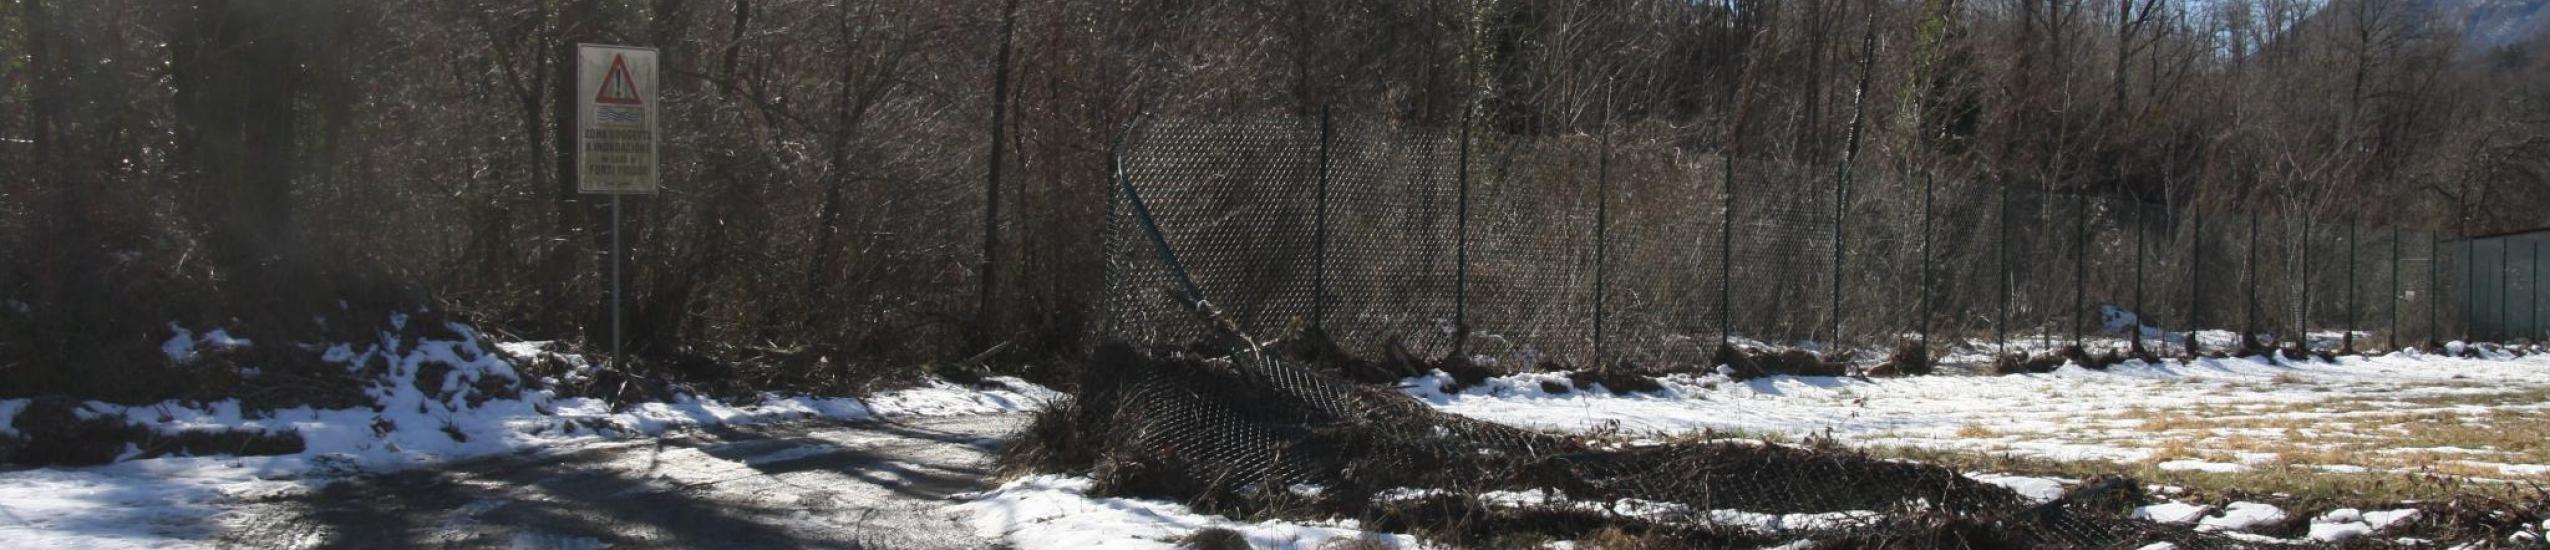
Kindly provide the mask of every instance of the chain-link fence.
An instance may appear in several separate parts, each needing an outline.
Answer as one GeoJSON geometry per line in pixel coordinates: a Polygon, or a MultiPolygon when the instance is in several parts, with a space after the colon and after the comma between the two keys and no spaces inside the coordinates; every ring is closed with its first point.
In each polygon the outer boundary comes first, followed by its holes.
{"type": "Polygon", "coordinates": [[[1659,129],[1626,128],[1594,135],[1506,135],[1305,117],[1146,121],[1121,138],[1107,240],[1106,336],[1140,342],[1190,344],[1217,332],[1189,306],[1200,299],[1241,332],[1266,340],[1317,329],[1354,354],[1441,357],[1460,350],[1508,369],[1619,364],[1682,366],[1702,363],[1722,339],[1840,350],[1873,350],[1910,339],[1985,351],[2032,351],[2070,344],[2174,353],[2213,351],[2296,342],[2318,349],[2380,349],[2458,339],[2517,340],[2542,334],[2533,294],[2538,236],[2467,240],[2350,220],[2271,201],[2217,196],[2197,184],[2138,201],[2056,186],[1835,170],[1781,162],[1737,161],[1678,149],[1659,129]]]}
{"type": "Polygon", "coordinates": [[[2142,486],[2126,477],[2093,479],[2058,499],[2042,503],[1947,468],[1817,448],[1729,441],[1682,441],[1621,447],[1491,423],[1436,411],[1392,390],[1363,386],[1267,353],[1238,353],[1210,360],[1189,354],[1143,355],[1122,344],[1101,344],[1071,404],[1040,414],[1008,456],[1070,471],[1088,471],[1103,494],[1133,494],[1250,516],[1352,518],[1376,528],[1421,533],[1455,546],[1508,547],[1520,540],[1576,540],[1607,529],[1638,534],[1653,547],[1758,548],[1806,539],[1843,547],[2134,548],[2167,541],[2180,548],[2275,547],[2126,516],[2142,486]],[[1821,517],[1766,527],[1752,518],[1787,514],[1821,517]]]}

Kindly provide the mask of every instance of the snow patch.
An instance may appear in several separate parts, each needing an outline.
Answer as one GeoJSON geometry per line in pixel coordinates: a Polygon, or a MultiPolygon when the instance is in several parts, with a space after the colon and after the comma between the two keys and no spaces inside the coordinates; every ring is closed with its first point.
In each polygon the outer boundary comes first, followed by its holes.
{"type": "MultiPolygon", "coordinates": [[[[1658,377],[1661,391],[1625,396],[1596,391],[1549,392],[1543,385],[1575,387],[1560,373],[1527,373],[1498,377],[1452,392],[1447,374],[1405,378],[1398,389],[1441,411],[1519,427],[1578,433],[1613,430],[1624,436],[1666,439],[1706,432],[1785,438],[1830,437],[1844,444],[2000,454],[2065,461],[2094,460],[2133,464],[2151,460],[2157,448],[2183,434],[2141,429],[2141,419],[2119,418],[2119,413],[2137,409],[2164,413],[2200,407],[2304,409],[2312,403],[2387,402],[2416,397],[2448,397],[2550,386],[2550,354],[2498,361],[2424,355],[2399,355],[2284,364],[2239,358],[2128,362],[2103,370],[2065,368],[2053,373],[2004,376],[1932,376],[1882,379],[1782,376],[1737,380],[1718,374],[1675,374],[1658,377]]],[[[2275,458],[2262,452],[2223,461],[2172,460],[2163,468],[2224,472],[2246,471],[2258,467],[2244,462],[2275,458]]],[[[2288,437],[2281,431],[2240,435],[2270,441],[2288,437]]],[[[2345,413],[2296,412],[2288,417],[2335,416],[2345,413]]],[[[1988,343],[1954,348],[1968,352],[1991,348],[1988,343]]],[[[2320,465],[2341,471],[2365,464],[2320,465]]]]}
{"type": "Polygon", "coordinates": [[[1021,550],[1102,548],[1133,549],[1168,549],[1197,531],[1214,528],[1229,529],[1242,535],[1252,548],[1313,550],[1333,543],[1368,537],[1390,548],[1417,548],[1419,543],[1411,536],[1367,532],[1351,521],[1305,523],[1278,521],[1248,523],[1196,512],[1177,504],[1147,500],[1088,496],[1093,482],[1086,478],[1042,474],[1014,481],[991,491],[956,496],[964,502],[952,507],[952,512],[979,536],[1002,541],[1021,550]]]}
{"type": "Polygon", "coordinates": [[[1717,525],[1741,528],[1762,533],[1776,534],[1792,531],[1812,531],[1838,529],[1870,525],[1883,521],[1884,516],[1874,511],[1853,511],[1817,513],[1768,514],[1735,510],[1712,510],[1706,514],[1710,521],[1717,525]]]}
{"type": "MultiPolygon", "coordinates": [[[[2420,511],[2416,509],[2400,509],[2402,510],[2379,511],[2364,513],[2362,519],[2368,526],[2377,531],[2386,529],[2399,522],[2413,520],[2420,516],[2420,511]]],[[[2545,520],[2545,527],[2550,527],[2550,520],[2545,520]]]]}
{"type": "Polygon", "coordinates": [[[1966,477],[1982,482],[2006,488],[2035,503],[2045,503],[2061,498],[2066,492],[2065,487],[2073,481],[2056,478],[2017,476],[1994,474],[1978,474],[1968,473],[1966,477]]]}
{"type": "Polygon", "coordinates": [[[2164,461],[2155,466],[2163,471],[2196,471],[2212,473],[2235,473],[2247,471],[2251,468],[2245,464],[2235,463],[2212,462],[2200,460],[2185,459],[2181,460],[2164,461]]]}
{"type": "Polygon", "coordinates": [[[2196,522],[2212,512],[2212,507],[2184,503],[2172,500],[2158,504],[2137,507],[2131,515],[2135,519],[2166,524],[2190,524],[2196,522]]]}
{"type": "Polygon", "coordinates": [[[2532,464],[2512,464],[2463,460],[2458,462],[2464,465],[2480,468],[2488,468],[2497,470],[2506,475],[2515,476],[2535,476],[2550,475],[2550,465],[2532,464]]]}
{"type": "Polygon", "coordinates": [[[2249,502],[2234,502],[2227,506],[2219,516],[2206,517],[2198,522],[2200,530],[2211,530],[2246,531],[2261,526],[2285,520],[2287,514],[2278,507],[2268,504],[2249,502]]]}
{"type": "Polygon", "coordinates": [[[2327,542],[2336,542],[2348,539],[2372,534],[2374,531],[2363,523],[2339,523],[2331,524],[2315,523],[2309,526],[2306,538],[2316,541],[2327,542]]]}
{"type": "MultiPolygon", "coordinates": [[[[539,343],[490,344],[468,327],[453,324],[457,339],[410,341],[385,332],[374,342],[335,345],[324,350],[323,359],[372,380],[364,390],[373,406],[338,409],[293,408],[261,412],[243,410],[240,401],[130,405],[90,402],[72,409],[81,418],[119,418],[163,433],[208,430],[299,434],[306,446],[302,452],[275,456],[175,456],[141,459],[141,449],[129,448],[113,465],[85,468],[45,468],[0,472],[0,545],[45,548],[192,546],[212,538],[221,503],[311,491],[338,475],[394,471],[501,454],[562,452],[581,445],[701,427],[818,418],[841,420],[1017,412],[1038,409],[1061,394],[1014,378],[992,378],[981,388],[933,380],[917,388],[884,393],[864,399],[765,395],[756,403],[729,403],[680,393],[667,402],[639,404],[620,411],[597,399],[559,396],[542,384],[527,382],[514,364],[547,353],[539,343]]],[[[199,336],[172,325],[180,334],[162,347],[173,360],[194,357],[202,351],[250,345],[217,330],[199,336]]],[[[17,433],[9,424],[30,404],[29,399],[0,400],[0,435],[17,433]]],[[[572,367],[585,368],[581,357],[556,355],[572,367]]],[[[779,461],[803,457],[771,455],[750,460],[779,461]]]]}
{"type": "Polygon", "coordinates": [[[252,344],[250,340],[232,337],[223,330],[216,328],[198,337],[191,331],[176,323],[172,322],[168,325],[173,334],[170,339],[162,343],[161,350],[170,361],[180,364],[192,363],[199,355],[199,347],[214,351],[223,351],[248,347],[252,344]]]}
{"type": "Polygon", "coordinates": [[[15,417],[22,412],[32,403],[32,399],[0,399],[0,436],[17,436],[21,434],[14,427],[15,417]]]}

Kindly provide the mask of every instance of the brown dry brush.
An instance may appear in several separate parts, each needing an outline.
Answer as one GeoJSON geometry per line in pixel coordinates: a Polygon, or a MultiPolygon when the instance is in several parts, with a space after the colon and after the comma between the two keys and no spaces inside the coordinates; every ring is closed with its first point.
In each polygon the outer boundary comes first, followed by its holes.
{"type": "Polygon", "coordinates": [[[2161,354],[2153,349],[2138,347],[2139,349],[2129,351],[2125,357],[2148,364],[2158,365],[2162,362],[2161,354]]]}
{"type": "Polygon", "coordinates": [[[1666,547],[1758,547],[1807,537],[1846,547],[2073,548],[2173,540],[2188,548],[2237,546],[2234,541],[2124,518],[2132,506],[2146,501],[2131,478],[2104,479],[2051,504],[2030,504],[2007,489],[1971,480],[1948,468],[1872,458],[1852,451],[1734,442],[1679,443],[1619,448],[1572,436],[1526,430],[1440,413],[1394,390],[1358,384],[1269,356],[1206,357],[1168,349],[1147,353],[1120,343],[1098,349],[1068,404],[1047,409],[1003,450],[1005,472],[1071,472],[1094,477],[1096,493],[1171,500],[1207,511],[1242,517],[1355,518],[1376,529],[1408,532],[1460,546],[1503,547],[1545,541],[1629,541],[1666,547]],[[1710,521],[1706,511],[1728,509],[1767,513],[1881,512],[1886,519],[1822,530],[1768,534],[1734,529],[1710,521]],[[1563,498],[1535,505],[1488,502],[1478,497],[1490,491],[1538,492],[1563,498]],[[1631,499],[1666,505],[1660,514],[1629,515],[1605,511],[1631,499]]]}
{"type": "Polygon", "coordinates": [[[18,438],[0,436],[0,464],[87,466],[113,463],[130,449],[139,453],[133,458],[151,458],[160,456],[225,454],[243,456],[289,454],[304,451],[304,441],[295,433],[271,433],[260,430],[193,430],[165,434],[150,426],[132,423],[121,417],[101,416],[82,418],[79,410],[85,403],[65,398],[35,399],[14,419],[18,438]]]}
{"type": "Polygon", "coordinates": [[[1923,376],[1933,374],[1935,370],[1931,360],[1927,343],[1922,341],[1908,339],[1899,342],[1896,349],[1885,362],[1870,370],[1867,375],[1877,377],[1908,376],[1923,376]]]}
{"type": "MultiPolygon", "coordinates": [[[[1827,361],[1813,352],[1795,348],[1772,350],[1750,346],[1731,345],[1719,347],[1712,358],[1715,363],[1729,367],[1729,376],[1739,380],[1778,375],[1799,376],[1847,376],[1852,374],[1848,362],[1827,361]]],[[[1893,373],[1900,374],[1915,370],[1925,373],[1929,371],[1926,349],[1911,356],[1900,350],[1889,362],[1895,366],[1893,373]]]]}
{"type": "Polygon", "coordinates": [[[2421,515],[2406,529],[2415,536],[2440,541],[2506,541],[2518,533],[2530,532],[2535,535],[2533,546],[2547,545],[2541,537],[2550,536],[2537,527],[2550,516],[2550,492],[2537,485],[2530,488],[2529,498],[2498,498],[2483,496],[2466,496],[2440,502],[2421,503],[2416,506],[2421,515]]]}
{"type": "MultiPolygon", "coordinates": [[[[1463,354],[1455,353],[1440,358],[1426,359],[1407,349],[1405,343],[1394,338],[1384,344],[1384,357],[1378,360],[1365,358],[1347,351],[1324,330],[1316,326],[1301,327],[1293,335],[1267,346],[1267,350],[1279,357],[1316,368],[1360,384],[1383,386],[1395,385],[1409,378],[1425,376],[1438,370],[1452,377],[1452,383],[1442,389],[1447,392],[1457,392],[1506,373],[1472,361],[1463,354]]],[[[1659,391],[1662,386],[1631,366],[1615,370],[1579,371],[1574,375],[1580,386],[1588,382],[1613,382],[1604,386],[1615,392],[1659,391]]],[[[1552,363],[1544,363],[1542,371],[1566,370],[1552,363]]]]}
{"type": "MultiPolygon", "coordinates": [[[[376,356],[366,363],[348,364],[324,360],[328,346],[313,343],[372,343],[413,350],[421,340],[461,340],[444,314],[428,311],[407,316],[406,323],[391,327],[386,314],[342,304],[308,324],[292,327],[269,324],[246,330],[230,329],[230,336],[250,341],[251,345],[202,349],[184,361],[167,357],[156,345],[138,346],[148,353],[120,353],[125,364],[102,370],[120,376],[92,381],[100,384],[121,381],[134,385],[129,391],[83,394],[73,386],[32,385],[8,390],[35,393],[27,409],[10,422],[19,437],[0,436],[0,464],[43,465],[91,465],[112,462],[130,446],[143,458],[174,455],[230,454],[243,456],[297,453],[305,447],[296,433],[255,430],[189,430],[171,433],[120,417],[83,418],[78,412],[90,398],[110,402],[148,402],[155,396],[191,405],[234,398],[247,414],[294,407],[341,409],[371,405],[364,388],[389,371],[388,358],[376,356]]],[[[441,387],[445,378],[430,371],[450,366],[427,362],[416,376],[419,389],[431,395],[469,395],[475,405],[491,393],[441,387]]]]}
{"type": "Polygon", "coordinates": [[[2087,349],[2079,345],[2067,345],[2057,353],[2064,360],[2094,370],[2104,370],[2122,362],[2126,357],[2112,349],[2096,355],[2089,353],[2087,349]]]}
{"type": "Polygon", "coordinates": [[[1649,393],[1663,391],[1664,387],[1656,378],[1642,373],[1639,367],[1624,364],[1615,367],[1576,371],[1569,373],[1568,377],[1576,388],[1590,389],[1597,386],[1616,394],[1649,393]]]}
{"type": "MultiPolygon", "coordinates": [[[[2008,353],[1997,355],[1987,369],[1987,373],[1994,375],[2037,374],[2051,373],[2066,364],[2073,364],[2094,370],[2104,370],[2137,357],[2125,352],[2110,349],[2097,355],[2078,345],[2067,345],[2054,351],[2034,354],[2008,353]]],[[[2147,361],[2158,360],[2147,353],[2141,358],[2147,361]]]]}
{"type": "MultiPolygon", "coordinates": [[[[280,332],[243,332],[231,334],[254,342],[250,345],[199,350],[183,363],[160,355],[148,359],[177,372],[192,388],[173,401],[196,406],[213,401],[236,400],[243,413],[254,415],[295,407],[342,409],[378,406],[366,391],[388,384],[409,383],[436,402],[457,400],[475,408],[493,400],[519,398],[525,391],[546,390],[560,397],[593,397],[620,406],[671,399],[676,393],[715,394],[722,388],[783,387],[739,385],[736,379],[700,379],[646,369],[597,365],[579,368],[567,356],[581,351],[598,362],[602,355],[564,345],[512,362],[520,377],[478,377],[466,384],[448,384],[454,365],[429,359],[402,376],[391,364],[402,359],[390,353],[374,353],[355,362],[325,359],[330,347],[313,343],[354,342],[352,350],[416,350],[428,341],[469,341],[467,322],[448,312],[424,311],[404,315],[404,323],[392,323],[388,316],[349,312],[329,317],[319,332],[290,335],[280,332]]],[[[0,464],[81,466],[110,463],[133,449],[136,457],[225,455],[252,456],[298,453],[306,447],[298,432],[255,429],[192,429],[170,432],[150,422],[115,416],[83,417],[87,400],[57,394],[31,398],[28,408],[9,422],[17,436],[0,435],[0,464]]],[[[769,395],[727,388],[725,398],[747,403],[769,395]]],[[[495,350],[488,346],[458,348],[465,361],[495,350]]],[[[375,420],[377,432],[398,429],[386,420],[375,420]]],[[[496,335],[481,333],[476,337],[483,345],[496,335]]],[[[459,441],[467,436],[447,429],[447,434],[459,441]]]]}
{"type": "MultiPolygon", "coordinates": [[[[2537,484],[2516,488],[2492,485],[2452,476],[2418,475],[2400,481],[2408,484],[2433,485],[2436,490],[2454,493],[2452,497],[2421,501],[2364,500],[2317,503],[2322,507],[2366,510],[2415,509],[2417,516],[2392,524],[2373,536],[2355,538],[2333,546],[2349,548],[2391,548],[2418,547],[2398,541],[2411,539],[2429,541],[2426,547],[2527,548],[2541,547],[2541,542],[2521,543],[2512,538],[2524,533],[2539,533],[2539,522],[2550,517],[2550,491],[2537,484]]],[[[2256,534],[2286,538],[2305,537],[2314,514],[2292,514],[2284,521],[2250,530],[2256,534]]],[[[2279,503],[2284,497],[2233,490],[2210,494],[2176,496],[2183,501],[2216,504],[2237,501],[2279,503]]]]}

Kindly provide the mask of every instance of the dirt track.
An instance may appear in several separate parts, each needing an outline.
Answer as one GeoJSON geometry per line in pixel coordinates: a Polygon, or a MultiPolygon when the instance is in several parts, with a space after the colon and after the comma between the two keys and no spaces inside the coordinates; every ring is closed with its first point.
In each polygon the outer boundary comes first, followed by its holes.
{"type": "Polygon", "coordinates": [[[598,445],[557,455],[499,458],[446,468],[343,480],[313,494],[234,506],[222,515],[224,547],[279,548],[399,547],[522,548],[985,548],[997,543],[978,539],[939,510],[949,495],[980,489],[996,439],[1025,420],[1023,415],[954,417],[860,424],[819,423],[723,430],[646,441],[598,445]]]}

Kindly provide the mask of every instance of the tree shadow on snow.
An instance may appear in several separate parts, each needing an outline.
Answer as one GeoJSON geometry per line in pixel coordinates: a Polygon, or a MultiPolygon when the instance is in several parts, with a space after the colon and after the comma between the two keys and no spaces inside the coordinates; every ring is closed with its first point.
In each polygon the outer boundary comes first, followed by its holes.
{"type": "Polygon", "coordinates": [[[845,444],[790,429],[721,428],[657,441],[654,448],[615,446],[537,457],[505,457],[451,467],[341,480],[305,498],[281,505],[289,509],[273,518],[233,526],[221,539],[224,546],[331,548],[460,547],[552,548],[651,547],[707,548],[902,547],[907,536],[871,529],[867,519],[881,507],[924,506],[962,492],[981,490],[984,466],[896,457],[891,452],[896,445],[976,444],[982,437],[918,427],[878,423],[844,426],[842,433],[878,436],[845,444]],[[691,472],[678,477],[659,470],[669,454],[689,450],[718,460],[688,462],[691,472]],[[849,487],[846,481],[876,488],[849,487]]]}

